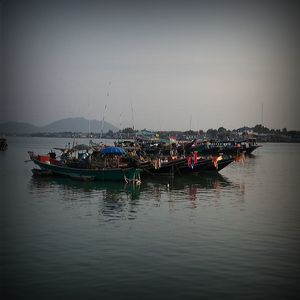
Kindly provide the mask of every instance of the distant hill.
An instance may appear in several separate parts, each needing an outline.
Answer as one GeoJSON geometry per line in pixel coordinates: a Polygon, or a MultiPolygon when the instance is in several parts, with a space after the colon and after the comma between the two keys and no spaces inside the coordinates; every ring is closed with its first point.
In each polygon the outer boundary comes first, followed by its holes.
{"type": "MultiPolygon", "coordinates": [[[[40,128],[41,132],[89,132],[89,127],[91,132],[100,132],[102,127],[102,121],[92,120],[88,120],[84,118],[66,118],[68,119],[64,119],[56,121],[46,126],[40,128]]],[[[104,133],[109,131],[110,129],[114,132],[119,130],[118,128],[109,123],[105,121],[104,120],[103,127],[103,131],[104,133]]]]}
{"type": "Polygon", "coordinates": [[[36,132],[39,130],[39,127],[33,125],[28,123],[16,122],[7,122],[5,123],[1,123],[0,126],[0,134],[28,134],[36,132]]]}
{"type": "MultiPolygon", "coordinates": [[[[66,118],[53,122],[48,125],[40,127],[28,123],[12,122],[0,123],[0,133],[5,134],[27,134],[40,132],[41,133],[50,132],[48,133],[59,132],[82,132],[86,133],[90,130],[92,132],[100,132],[102,127],[102,121],[92,120],[88,120],[84,118],[66,118]]],[[[103,126],[103,132],[105,133],[110,130],[114,132],[118,131],[119,129],[108,122],[104,121],[103,126]]]]}

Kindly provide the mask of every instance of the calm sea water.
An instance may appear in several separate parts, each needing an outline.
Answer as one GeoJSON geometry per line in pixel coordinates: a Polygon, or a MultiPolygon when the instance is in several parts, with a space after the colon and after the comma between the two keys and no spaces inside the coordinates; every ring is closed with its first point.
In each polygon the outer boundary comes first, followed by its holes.
{"type": "Polygon", "coordinates": [[[219,176],[209,175],[187,178],[144,180],[141,186],[133,186],[116,183],[79,182],[64,178],[34,178],[31,173],[32,163],[23,161],[28,159],[27,151],[46,152],[52,147],[65,145],[71,140],[46,138],[8,138],[9,150],[0,154],[1,208],[0,212],[1,228],[1,287],[2,299],[222,299],[284,299],[296,297],[299,284],[300,264],[300,203],[299,190],[300,144],[265,144],[242,164],[235,163],[222,170],[219,176]]]}

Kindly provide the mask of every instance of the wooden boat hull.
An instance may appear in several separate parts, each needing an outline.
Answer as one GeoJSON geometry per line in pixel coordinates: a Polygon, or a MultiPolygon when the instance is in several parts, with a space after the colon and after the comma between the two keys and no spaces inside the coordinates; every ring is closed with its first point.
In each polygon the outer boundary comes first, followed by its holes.
{"type": "Polygon", "coordinates": [[[227,158],[219,160],[216,166],[215,165],[212,160],[213,159],[198,160],[197,164],[193,166],[193,168],[186,166],[183,168],[181,168],[181,172],[185,174],[192,173],[200,173],[209,171],[218,172],[220,171],[234,161],[234,159],[230,157],[231,158],[227,158]]]}
{"type": "Polygon", "coordinates": [[[73,168],[57,165],[51,164],[46,162],[42,162],[34,158],[31,160],[43,170],[51,171],[55,175],[61,175],[70,177],[76,179],[89,180],[112,181],[127,181],[125,180],[131,181],[136,180],[139,176],[141,170],[136,168],[127,168],[97,169],[83,169],[73,168]]]}
{"type": "Polygon", "coordinates": [[[243,152],[244,150],[245,154],[250,154],[255,150],[260,147],[262,146],[260,145],[251,145],[248,147],[243,147],[243,152]]]}
{"type": "Polygon", "coordinates": [[[197,151],[198,155],[201,156],[207,156],[212,155],[216,156],[220,154],[220,152],[222,152],[220,148],[221,147],[202,148],[204,147],[196,147],[194,151],[197,151]]]}
{"type": "Polygon", "coordinates": [[[159,168],[155,168],[152,164],[144,165],[146,166],[141,166],[144,175],[157,176],[173,176],[176,174],[180,174],[180,168],[186,164],[186,160],[185,158],[183,159],[177,159],[166,163],[162,163],[160,167],[159,168]]]}
{"type": "Polygon", "coordinates": [[[211,159],[202,159],[198,160],[197,164],[192,167],[188,165],[187,160],[183,159],[165,164],[162,164],[161,168],[155,170],[154,166],[142,168],[143,174],[153,176],[177,176],[186,175],[194,173],[200,173],[210,171],[218,172],[220,171],[234,161],[234,159],[230,157],[231,158],[226,158],[219,161],[216,166],[211,159]]]}
{"type": "Polygon", "coordinates": [[[199,171],[203,171],[207,170],[208,166],[209,166],[212,164],[212,160],[210,159],[201,159],[199,160],[198,160],[196,165],[192,166],[188,166],[188,164],[186,161],[185,165],[180,168],[181,175],[182,174],[187,174],[199,172],[199,171]]]}
{"type": "Polygon", "coordinates": [[[234,156],[239,155],[244,152],[243,151],[241,148],[234,147],[228,148],[225,147],[219,152],[223,155],[230,155],[234,156]]]}
{"type": "Polygon", "coordinates": [[[235,160],[232,158],[227,158],[220,160],[217,164],[217,168],[215,167],[213,163],[211,163],[211,164],[207,166],[206,171],[213,171],[218,172],[220,171],[233,162],[235,160]]]}

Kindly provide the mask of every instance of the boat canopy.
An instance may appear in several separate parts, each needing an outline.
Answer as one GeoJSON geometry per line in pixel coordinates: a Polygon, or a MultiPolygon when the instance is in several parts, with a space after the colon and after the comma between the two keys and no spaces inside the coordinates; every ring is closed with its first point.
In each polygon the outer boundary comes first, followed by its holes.
{"type": "Polygon", "coordinates": [[[103,154],[110,154],[121,155],[125,155],[126,153],[126,151],[122,148],[118,147],[114,147],[110,146],[108,147],[106,147],[102,149],[100,153],[103,154]]]}

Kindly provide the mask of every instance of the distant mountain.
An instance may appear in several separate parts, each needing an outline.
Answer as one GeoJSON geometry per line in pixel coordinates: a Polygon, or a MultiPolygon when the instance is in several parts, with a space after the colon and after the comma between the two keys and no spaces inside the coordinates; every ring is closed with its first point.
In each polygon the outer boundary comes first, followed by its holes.
{"type": "MultiPolygon", "coordinates": [[[[40,128],[41,132],[89,132],[89,128],[90,128],[90,132],[100,132],[102,127],[102,121],[92,120],[88,120],[84,118],[66,118],[68,119],[64,119],[56,121],[46,126],[40,128]]],[[[111,124],[105,121],[104,120],[103,127],[103,131],[104,133],[109,131],[110,129],[114,132],[118,131],[119,129],[111,124]]]]}
{"type": "Polygon", "coordinates": [[[0,134],[28,134],[36,132],[39,130],[39,127],[33,125],[28,123],[14,122],[7,122],[5,123],[1,123],[0,126],[0,134]]]}
{"type": "MultiPolygon", "coordinates": [[[[89,132],[89,127],[91,132],[100,132],[102,127],[102,121],[92,120],[88,120],[84,118],[66,118],[53,122],[48,125],[41,127],[36,126],[27,123],[13,122],[0,123],[0,133],[5,134],[27,134],[40,132],[41,133],[47,132],[51,133],[56,132],[85,132],[85,133],[89,132]]],[[[103,124],[103,134],[111,130],[114,132],[118,131],[119,129],[108,122],[104,121],[103,124]]]]}

